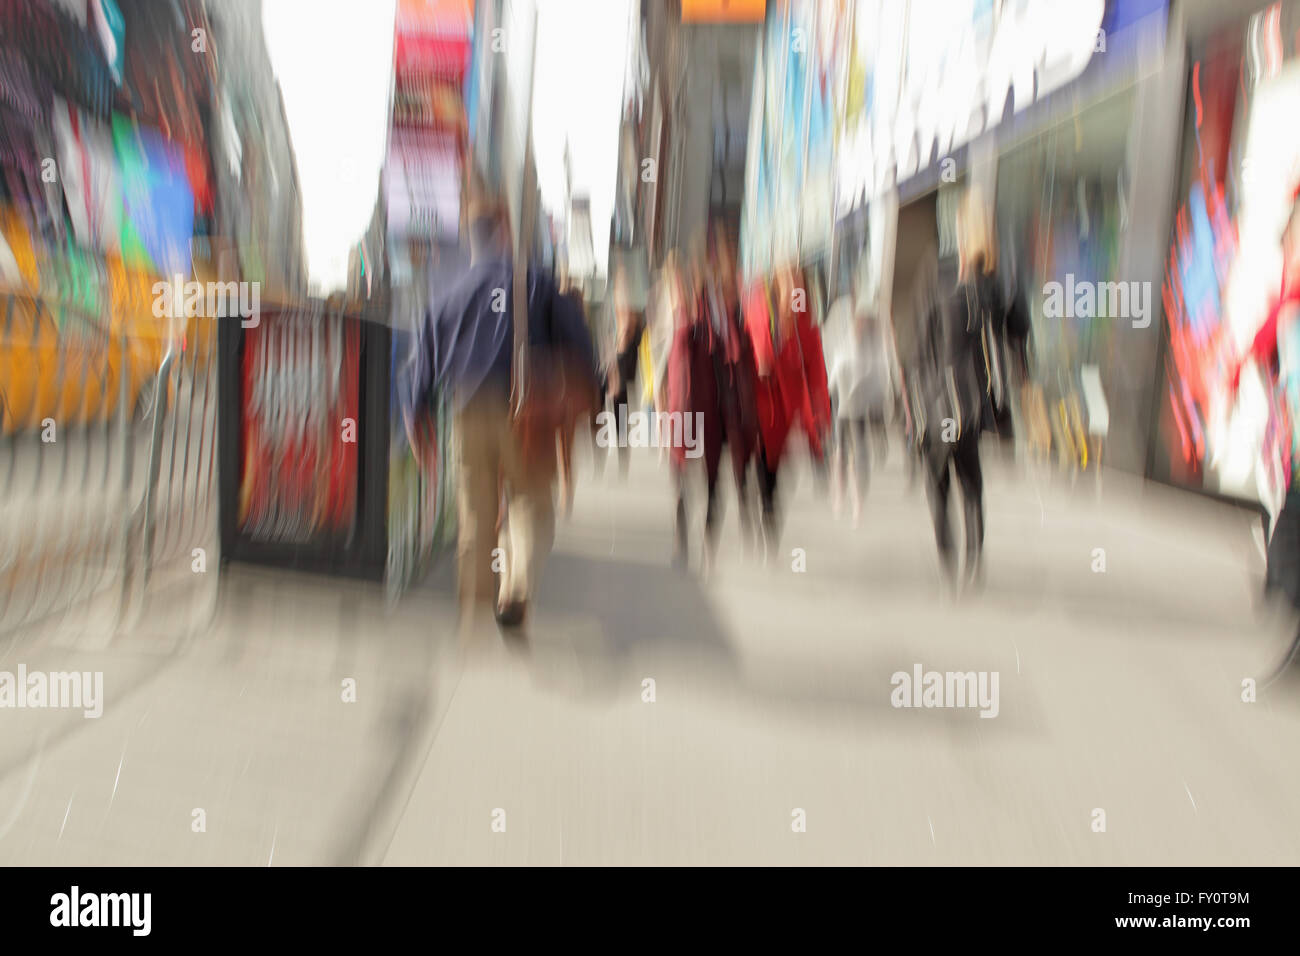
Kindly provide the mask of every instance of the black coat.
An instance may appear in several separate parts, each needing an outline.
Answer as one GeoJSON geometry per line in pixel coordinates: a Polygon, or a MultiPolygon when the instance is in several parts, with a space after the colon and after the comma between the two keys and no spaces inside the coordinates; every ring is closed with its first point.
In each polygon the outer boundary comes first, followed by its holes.
{"type": "Polygon", "coordinates": [[[929,309],[920,327],[919,358],[925,436],[944,440],[945,420],[952,420],[957,437],[988,428],[1001,431],[1007,417],[1006,353],[1008,306],[996,276],[982,274],[963,282],[948,296],[939,298],[929,309]]]}

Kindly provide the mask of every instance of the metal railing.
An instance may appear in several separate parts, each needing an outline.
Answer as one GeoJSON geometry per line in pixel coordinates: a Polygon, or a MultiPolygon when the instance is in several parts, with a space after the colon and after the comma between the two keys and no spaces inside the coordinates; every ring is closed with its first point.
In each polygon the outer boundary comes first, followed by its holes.
{"type": "Polygon", "coordinates": [[[87,625],[112,635],[137,621],[153,596],[147,589],[157,572],[184,564],[185,573],[217,568],[217,540],[212,503],[216,445],[215,331],[198,320],[169,337],[23,292],[0,291],[0,556],[0,638],[52,621],[60,627],[77,610],[87,625]]]}

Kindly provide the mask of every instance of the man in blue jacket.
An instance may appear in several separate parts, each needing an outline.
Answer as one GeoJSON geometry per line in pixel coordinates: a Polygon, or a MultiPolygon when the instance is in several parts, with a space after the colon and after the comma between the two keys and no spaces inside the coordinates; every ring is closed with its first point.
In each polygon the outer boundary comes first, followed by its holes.
{"type": "MultiPolygon", "coordinates": [[[[521,626],[554,536],[555,455],[525,455],[510,416],[513,343],[513,265],[508,217],[499,199],[492,197],[473,200],[470,210],[471,265],[422,328],[422,371],[417,384],[422,396],[415,407],[429,409],[428,393],[436,385],[451,403],[458,456],[459,515],[458,576],[462,629],[467,634],[478,621],[480,612],[492,604],[499,624],[507,629],[521,626]],[[507,521],[497,554],[499,515],[504,496],[507,521]],[[499,587],[494,587],[494,575],[500,573],[499,587]]],[[[593,346],[580,309],[540,269],[528,268],[528,347],[567,356],[568,366],[589,374],[593,396],[597,388],[597,366],[593,346]]]]}

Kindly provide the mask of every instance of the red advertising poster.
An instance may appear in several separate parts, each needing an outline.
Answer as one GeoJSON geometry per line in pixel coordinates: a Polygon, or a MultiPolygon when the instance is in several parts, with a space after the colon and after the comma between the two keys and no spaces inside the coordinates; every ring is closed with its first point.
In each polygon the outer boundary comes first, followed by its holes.
{"type": "Polygon", "coordinates": [[[455,82],[461,82],[468,66],[471,50],[470,35],[456,36],[423,33],[417,34],[403,33],[399,31],[396,36],[395,53],[395,68],[399,83],[409,76],[428,75],[455,82]]]}
{"type": "Polygon", "coordinates": [[[242,377],[243,424],[238,515],[239,528],[256,542],[298,544],[319,540],[322,536],[351,538],[357,515],[360,327],[357,318],[290,313],[264,316],[260,324],[245,331],[242,377]]]}

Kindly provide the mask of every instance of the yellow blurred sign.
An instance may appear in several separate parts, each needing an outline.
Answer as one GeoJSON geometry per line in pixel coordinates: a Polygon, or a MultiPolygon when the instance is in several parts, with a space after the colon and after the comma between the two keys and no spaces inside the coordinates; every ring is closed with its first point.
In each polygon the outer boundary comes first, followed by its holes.
{"type": "Polygon", "coordinates": [[[765,19],[766,0],[682,0],[682,22],[761,22],[765,19]]]}

